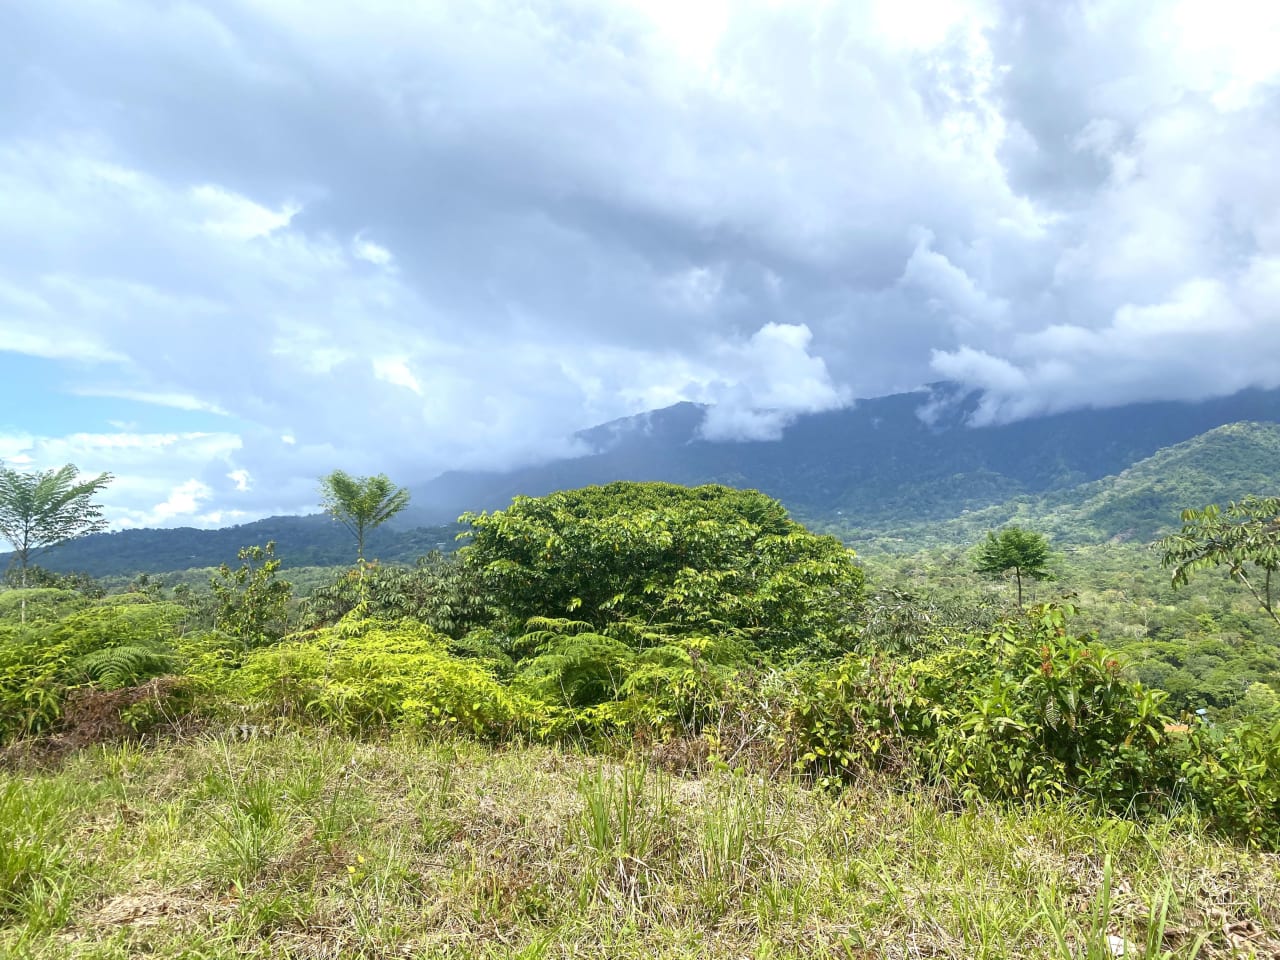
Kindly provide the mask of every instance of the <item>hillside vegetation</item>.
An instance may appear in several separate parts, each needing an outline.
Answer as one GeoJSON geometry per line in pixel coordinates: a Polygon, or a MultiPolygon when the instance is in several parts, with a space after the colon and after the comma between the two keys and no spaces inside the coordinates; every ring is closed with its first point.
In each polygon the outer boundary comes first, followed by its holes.
{"type": "MultiPolygon", "coordinates": [[[[639,956],[1109,956],[1118,937],[1150,957],[1232,956],[1245,945],[1271,951],[1280,831],[1280,707],[1267,624],[1243,618],[1257,678],[1246,690],[1224,689],[1206,722],[1187,710],[1213,690],[1160,691],[1149,678],[1197,667],[1172,655],[1204,656],[1175,615],[1150,610],[1143,632],[1113,630],[1112,619],[1140,616],[1102,565],[1076,570],[1074,599],[1040,584],[1026,609],[1013,605],[1008,583],[965,580],[973,560],[930,553],[884,558],[868,572],[840,541],[808,531],[763,493],[713,486],[619,483],[516,500],[502,512],[469,515],[465,549],[408,567],[358,564],[297,603],[271,546],[241,550],[241,566],[219,569],[207,594],[139,579],[128,592],[105,596],[82,581],[0,592],[0,804],[0,949],[31,957],[298,955],[639,956]],[[1117,648],[1142,641],[1167,659],[1127,655],[1117,648]]],[[[1203,641],[1221,643],[1226,585],[1212,581],[1203,641]]]]}
{"type": "Polygon", "coordinates": [[[1187,441],[1161,450],[1115,475],[1064,490],[1031,497],[1021,497],[941,522],[904,524],[887,535],[863,532],[845,522],[821,522],[815,526],[847,537],[852,543],[884,549],[975,542],[988,530],[1014,523],[1032,525],[1066,544],[1096,544],[1110,540],[1146,543],[1176,528],[1181,510],[1241,499],[1253,491],[1269,489],[1280,474],[1280,424],[1244,422],[1224,425],[1187,441]]]}
{"type": "MultiPolygon", "coordinates": [[[[42,555],[39,562],[47,569],[61,573],[80,572],[96,577],[131,577],[140,573],[155,574],[213,567],[236,560],[238,550],[247,544],[277,543],[289,567],[334,566],[351,562],[351,539],[346,530],[329,516],[317,514],[308,516],[275,517],[215,530],[184,528],[126,530],[80,537],[42,555]]],[[[370,552],[389,562],[411,563],[418,557],[435,550],[452,550],[460,528],[455,524],[402,530],[382,528],[370,533],[370,552]]],[[[0,553],[0,565],[12,558],[0,553]]]]}

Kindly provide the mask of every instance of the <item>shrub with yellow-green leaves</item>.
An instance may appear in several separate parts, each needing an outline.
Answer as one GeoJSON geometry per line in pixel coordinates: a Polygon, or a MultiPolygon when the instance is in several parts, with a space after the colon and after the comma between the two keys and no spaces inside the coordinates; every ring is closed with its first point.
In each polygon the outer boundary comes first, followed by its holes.
{"type": "Polygon", "coordinates": [[[447,638],[409,620],[396,624],[348,618],[337,626],[295,636],[276,645],[250,652],[238,669],[228,670],[221,685],[224,695],[271,712],[329,723],[354,732],[398,725],[426,731],[455,731],[487,739],[551,735],[563,721],[562,711],[504,685],[481,662],[451,655],[447,638]]]}

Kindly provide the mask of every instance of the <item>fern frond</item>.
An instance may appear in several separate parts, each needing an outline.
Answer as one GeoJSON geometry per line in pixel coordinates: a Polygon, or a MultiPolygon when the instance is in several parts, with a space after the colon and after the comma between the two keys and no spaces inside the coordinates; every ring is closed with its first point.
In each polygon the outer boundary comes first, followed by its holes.
{"type": "Polygon", "coordinates": [[[586,706],[616,697],[635,663],[635,652],[622,643],[599,634],[577,634],[546,645],[541,653],[525,664],[520,671],[521,679],[550,698],[575,706],[586,706]]]}
{"type": "Polygon", "coordinates": [[[595,629],[591,623],[584,621],[573,620],[566,618],[559,618],[540,616],[535,616],[528,619],[525,626],[526,633],[552,633],[560,635],[573,635],[591,632],[595,629]]]}
{"type": "Polygon", "coordinates": [[[170,670],[176,657],[166,646],[156,643],[137,643],[111,647],[106,647],[93,651],[82,658],[78,664],[80,671],[90,680],[107,689],[117,689],[135,685],[149,678],[160,675],[170,670]]]}

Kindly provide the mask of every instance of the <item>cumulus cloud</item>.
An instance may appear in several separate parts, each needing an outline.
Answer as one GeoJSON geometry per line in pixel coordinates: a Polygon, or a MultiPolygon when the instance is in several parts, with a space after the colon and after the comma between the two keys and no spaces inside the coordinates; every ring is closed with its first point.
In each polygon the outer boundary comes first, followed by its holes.
{"type": "Polygon", "coordinates": [[[119,437],[202,437],[111,447],[104,422],[0,426],[0,458],[47,467],[68,460],[121,475],[110,491],[116,522],[201,523],[316,507],[316,478],[336,467],[413,482],[450,467],[498,467],[575,452],[573,430],[682,399],[713,403],[703,434],[718,439],[774,438],[795,416],[948,376],[987,393],[978,417],[989,422],[1088,404],[1211,394],[1280,382],[1280,351],[1264,349],[1280,321],[1280,186],[1271,172],[1280,153],[1280,11],[1241,0],[1027,4],[993,0],[682,4],[548,0],[476,4],[105,0],[6,5],[0,26],[0,355],[54,365],[57,375],[30,378],[48,410],[70,395],[130,404],[119,437]],[[144,408],[194,419],[178,430],[144,408]]]}
{"type": "MultiPolygon", "coordinates": [[[[33,469],[73,462],[86,477],[109,472],[114,478],[103,495],[106,517],[116,528],[183,525],[202,526],[208,525],[200,516],[202,506],[215,495],[215,488],[225,487],[225,471],[243,447],[242,437],[228,433],[145,434],[119,431],[111,433],[81,433],[58,437],[39,437],[28,434],[0,434],[0,460],[7,465],[33,469]],[[177,481],[171,478],[186,473],[186,479],[177,481]],[[164,464],[164,470],[156,470],[156,464],[164,464]]],[[[283,508],[288,500],[274,503],[283,508]]]]}
{"type": "Polygon", "coordinates": [[[798,414],[833,409],[849,404],[851,398],[848,390],[833,383],[822,358],[813,356],[807,351],[813,335],[806,325],[766,324],[742,345],[725,349],[718,367],[723,376],[705,385],[703,397],[710,405],[700,431],[707,440],[777,440],[784,429],[798,414]]]}
{"type": "Polygon", "coordinates": [[[1181,3],[1163,12],[1137,5],[1067,6],[1051,29],[1022,22],[1002,35],[1016,66],[1006,76],[1007,114],[1023,135],[1010,152],[1010,179],[1040,190],[1058,206],[1050,273],[1014,305],[1027,312],[1010,335],[995,339],[971,333],[953,348],[933,347],[933,370],[987,391],[977,416],[980,423],[1012,419],[1070,408],[1173,397],[1198,398],[1255,386],[1280,386],[1280,353],[1265,347],[1280,325],[1280,302],[1273,295],[1280,272],[1280,188],[1269,172],[1280,153],[1280,62],[1263,51],[1280,39],[1280,13],[1254,5],[1181,3]],[[1017,61],[1034,55],[1044,62],[1071,65],[1068,72],[1016,71],[1017,61]],[[1071,87],[1061,87],[1062,75],[1074,77],[1071,87]]]}

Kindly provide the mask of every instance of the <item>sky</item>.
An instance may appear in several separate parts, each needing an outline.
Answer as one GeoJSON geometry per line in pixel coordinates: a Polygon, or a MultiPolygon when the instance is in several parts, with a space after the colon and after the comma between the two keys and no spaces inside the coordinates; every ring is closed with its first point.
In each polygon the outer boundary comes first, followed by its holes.
{"type": "Polygon", "coordinates": [[[338,468],[415,484],[449,468],[503,468],[580,451],[574,430],[684,400],[713,404],[703,434],[722,441],[775,438],[793,418],[946,378],[985,391],[976,422],[998,422],[1083,406],[1220,395],[1280,381],[1280,3],[875,0],[474,0],[218,0],[18,0],[0,4],[0,462],[23,470],[75,465],[116,476],[101,498],[113,527],[223,525],[318,508],[318,477],[338,468]]]}

